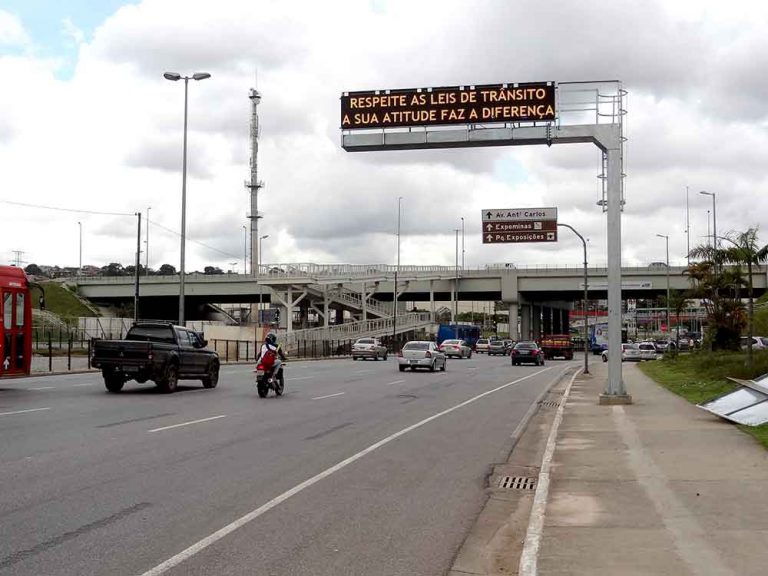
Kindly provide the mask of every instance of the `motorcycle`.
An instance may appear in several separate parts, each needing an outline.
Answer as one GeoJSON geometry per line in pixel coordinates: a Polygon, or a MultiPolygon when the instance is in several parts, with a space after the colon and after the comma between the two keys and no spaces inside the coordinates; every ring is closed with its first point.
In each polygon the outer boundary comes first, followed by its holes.
{"type": "Polygon", "coordinates": [[[255,371],[256,375],[256,380],[257,392],[260,398],[266,398],[270,390],[274,390],[276,396],[282,396],[284,388],[284,362],[282,362],[276,372],[276,374],[274,369],[267,371],[265,367],[262,363],[258,364],[255,371]]]}

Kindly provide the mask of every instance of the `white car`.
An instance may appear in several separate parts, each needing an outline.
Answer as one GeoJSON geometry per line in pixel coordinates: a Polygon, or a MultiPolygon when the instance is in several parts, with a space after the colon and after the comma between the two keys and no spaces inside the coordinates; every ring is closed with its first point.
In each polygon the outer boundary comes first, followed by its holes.
{"type": "MultiPolygon", "coordinates": [[[[768,338],[759,336],[752,336],[752,350],[760,350],[768,348],[768,338]]],[[[741,338],[740,345],[742,350],[746,350],[748,346],[749,336],[742,336],[741,338]]]]}
{"type": "MultiPolygon", "coordinates": [[[[622,362],[627,361],[640,361],[644,359],[639,348],[639,345],[631,343],[621,343],[621,354],[622,362]]],[[[603,362],[608,362],[608,350],[604,350],[601,354],[603,362]]],[[[655,355],[655,348],[654,353],[655,355]]]]}
{"type": "Polygon", "coordinates": [[[386,361],[387,357],[387,349],[377,338],[360,338],[352,345],[352,359],[355,360],[367,358],[373,358],[375,361],[381,358],[386,361]]]}
{"type": "Polygon", "coordinates": [[[471,358],[472,354],[472,349],[464,340],[452,339],[445,340],[437,347],[448,357],[467,358],[471,358]]]}
{"type": "Polygon", "coordinates": [[[398,364],[398,368],[402,373],[407,367],[413,371],[417,368],[425,368],[434,372],[437,368],[444,372],[446,368],[446,357],[444,353],[440,351],[435,343],[430,341],[409,341],[403,347],[401,351],[397,354],[398,364]]]}
{"type": "Polygon", "coordinates": [[[475,346],[475,350],[478,354],[483,353],[488,353],[489,345],[489,340],[482,338],[483,339],[478,339],[475,346]]]}

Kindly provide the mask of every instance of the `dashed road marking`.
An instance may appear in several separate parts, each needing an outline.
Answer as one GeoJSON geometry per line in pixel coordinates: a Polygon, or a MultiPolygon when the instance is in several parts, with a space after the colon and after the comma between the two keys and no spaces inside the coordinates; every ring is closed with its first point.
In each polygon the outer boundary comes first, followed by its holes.
{"type": "Polygon", "coordinates": [[[166,430],[186,426],[206,422],[226,417],[226,415],[220,415],[212,417],[191,421],[177,424],[148,430],[149,433],[152,433],[166,430]]]}
{"type": "Polygon", "coordinates": [[[0,416],[5,416],[12,415],[29,413],[41,411],[46,411],[51,409],[51,407],[46,407],[42,408],[39,408],[15,411],[0,413],[0,416]]]}
{"type": "Polygon", "coordinates": [[[384,385],[386,385],[387,386],[402,383],[406,381],[404,380],[395,380],[397,381],[390,382],[384,385]]]}
{"type": "Polygon", "coordinates": [[[346,393],[344,392],[339,392],[341,393],[337,393],[323,396],[319,397],[312,398],[313,400],[317,400],[322,399],[329,398],[337,396],[343,395],[346,393]]]}

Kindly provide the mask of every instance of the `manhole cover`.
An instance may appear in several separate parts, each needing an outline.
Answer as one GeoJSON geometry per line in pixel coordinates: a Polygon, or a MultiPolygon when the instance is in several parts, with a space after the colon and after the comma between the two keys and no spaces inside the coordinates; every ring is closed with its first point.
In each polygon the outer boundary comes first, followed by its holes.
{"type": "Polygon", "coordinates": [[[543,401],[539,402],[540,407],[541,406],[548,407],[558,407],[559,405],[559,401],[543,401]]]}
{"type": "Polygon", "coordinates": [[[504,489],[525,490],[533,490],[536,486],[536,482],[535,478],[523,477],[502,476],[499,482],[499,487],[504,489]]]}

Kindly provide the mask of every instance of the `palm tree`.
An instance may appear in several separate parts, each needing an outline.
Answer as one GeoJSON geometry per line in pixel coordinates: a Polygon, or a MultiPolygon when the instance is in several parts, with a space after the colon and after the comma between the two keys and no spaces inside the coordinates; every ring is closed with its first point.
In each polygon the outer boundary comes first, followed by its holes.
{"type": "Polygon", "coordinates": [[[693,285],[689,292],[690,297],[701,299],[707,312],[709,323],[708,340],[712,349],[738,349],[741,330],[745,323],[742,304],[738,294],[739,287],[745,283],[740,267],[724,267],[725,259],[725,250],[706,245],[701,245],[691,250],[690,257],[697,260],[689,265],[686,271],[693,285]]]}
{"type": "MultiPolygon", "coordinates": [[[[672,290],[670,294],[669,308],[675,312],[676,324],[676,350],[679,350],[679,332],[680,316],[684,310],[690,306],[691,301],[688,297],[688,291],[672,290]]],[[[661,297],[665,306],[667,305],[666,300],[666,296],[661,297]]]]}
{"type": "Polygon", "coordinates": [[[754,313],[753,278],[753,268],[758,268],[768,260],[768,244],[761,247],[758,246],[757,228],[750,228],[744,232],[727,234],[723,239],[732,245],[722,250],[725,262],[735,264],[739,266],[746,265],[747,271],[748,304],[747,323],[747,333],[748,337],[747,348],[747,366],[749,370],[752,366],[752,344],[754,313]]]}

